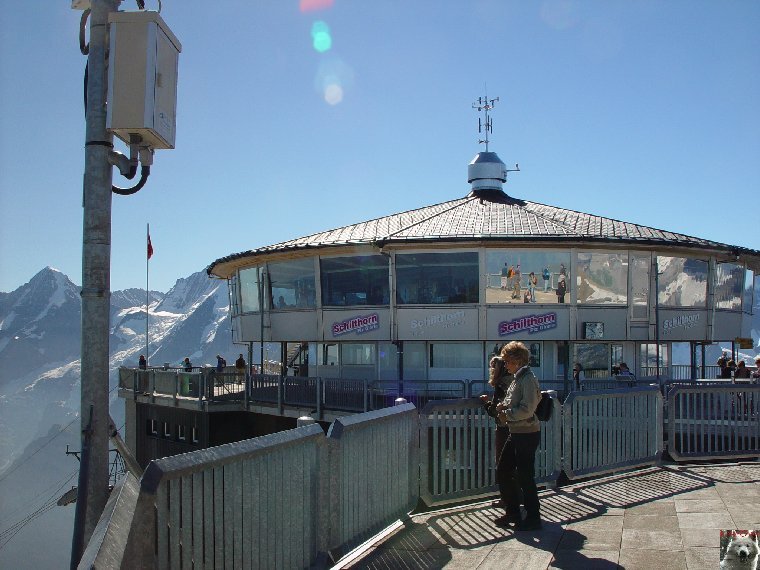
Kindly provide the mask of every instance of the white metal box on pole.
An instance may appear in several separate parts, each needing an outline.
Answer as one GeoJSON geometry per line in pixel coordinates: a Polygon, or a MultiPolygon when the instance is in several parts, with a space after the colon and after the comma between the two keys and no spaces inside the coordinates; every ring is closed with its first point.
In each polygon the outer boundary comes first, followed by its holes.
{"type": "Polygon", "coordinates": [[[112,12],[109,16],[110,44],[108,78],[107,113],[106,126],[116,136],[128,144],[132,135],[139,135],[142,139],[141,145],[159,149],[173,149],[175,144],[178,61],[181,44],[156,11],[138,11],[134,12],[112,12]]]}

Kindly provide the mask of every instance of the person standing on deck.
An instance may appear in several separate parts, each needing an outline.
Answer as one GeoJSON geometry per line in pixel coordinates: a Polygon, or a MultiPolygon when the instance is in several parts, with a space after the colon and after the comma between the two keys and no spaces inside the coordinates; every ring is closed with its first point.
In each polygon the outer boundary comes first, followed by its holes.
{"type": "Polygon", "coordinates": [[[504,361],[507,372],[515,377],[508,387],[503,402],[497,405],[498,414],[497,421],[508,428],[509,432],[498,462],[496,471],[499,488],[506,514],[496,519],[495,524],[501,527],[514,524],[517,531],[531,531],[541,529],[540,507],[535,478],[535,456],[540,443],[540,424],[535,412],[541,397],[539,382],[529,366],[530,358],[530,351],[522,342],[511,341],[501,349],[501,357],[504,361]],[[520,508],[520,499],[521,493],[527,517],[522,518],[520,508]]]}
{"type": "MultiPolygon", "coordinates": [[[[506,394],[506,390],[513,380],[513,375],[507,372],[503,359],[499,356],[494,356],[489,363],[489,385],[493,387],[494,391],[493,399],[489,399],[487,394],[480,395],[480,398],[489,416],[496,418],[498,414],[497,405],[502,402],[506,394]]],[[[499,425],[497,421],[495,432],[495,462],[497,463],[507,437],[509,433],[508,427],[499,425]]]]}

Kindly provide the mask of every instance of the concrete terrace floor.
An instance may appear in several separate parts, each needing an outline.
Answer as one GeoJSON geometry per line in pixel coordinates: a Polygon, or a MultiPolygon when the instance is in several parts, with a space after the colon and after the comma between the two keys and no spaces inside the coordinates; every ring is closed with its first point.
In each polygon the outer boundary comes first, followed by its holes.
{"type": "Polygon", "coordinates": [[[369,542],[340,560],[336,568],[355,569],[416,569],[461,568],[482,570],[494,568],[545,569],[549,568],[568,569],[717,569],[719,565],[721,529],[760,529],[760,463],[713,464],[657,466],[576,483],[540,492],[543,530],[531,533],[497,528],[492,521],[503,512],[488,501],[412,515],[383,537],[369,542]]]}

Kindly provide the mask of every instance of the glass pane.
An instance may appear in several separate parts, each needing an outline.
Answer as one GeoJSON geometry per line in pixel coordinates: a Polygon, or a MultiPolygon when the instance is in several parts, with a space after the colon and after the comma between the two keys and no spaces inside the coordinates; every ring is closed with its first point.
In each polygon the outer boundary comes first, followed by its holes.
{"type": "Polygon", "coordinates": [[[716,309],[736,310],[740,310],[742,293],[744,282],[744,268],[740,265],[732,263],[718,263],[716,267],[715,296],[716,309]]]}
{"type": "Polygon", "coordinates": [[[569,285],[567,278],[570,256],[569,252],[552,251],[504,250],[487,250],[486,255],[486,303],[522,303],[526,302],[543,303],[552,303],[565,302],[565,298],[558,295],[558,290],[566,293],[569,285]],[[566,282],[563,288],[559,286],[560,280],[566,282]]]}
{"type": "Polygon", "coordinates": [[[284,310],[298,308],[315,308],[315,275],[313,259],[298,260],[269,264],[270,291],[273,308],[284,310]]]}
{"type": "Polygon", "coordinates": [[[259,311],[259,267],[240,270],[241,309],[243,313],[259,311]]]}
{"type": "Polygon", "coordinates": [[[753,293],[754,275],[751,270],[747,269],[745,272],[744,282],[743,299],[742,305],[744,312],[748,313],[752,312],[753,302],[753,293]]]}
{"type": "Polygon", "coordinates": [[[338,366],[338,344],[318,344],[318,349],[320,354],[319,365],[328,365],[338,366]]]}
{"type": "Polygon", "coordinates": [[[371,365],[375,364],[375,344],[365,343],[346,343],[342,345],[342,365],[371,365]]]}
{"type": "Polygon", "coordinates": [[[431,345],[431,367],[444,368],[475,368],[482,367],[482,345],[479,343],[436,343],[431,345]]]}
{"type": "Polygon", "coordinates": [[[383,342],[378,344],[378,368],[379,380],[391,380],[398,379],[399,375],[398,366],[398,348],[393,344],[389,342],[383,342]]]}
{"type": "Polygon", "coordinates": [[[389,262],[387,257],[382,255],[359,256],[332,258],[321,258],[320,265],[322,296],[322,306],[328,306],[385,305],[389,304],[388,269],[389,262]]]}
{"type": "Polygon", "coordinates": [[[474,252],[462,252],[460,253],[442,253],[402,254],[396,256],[397,302],[401,304],[433,304],[478,303],[478,254],[474,252]]]}
{"type": "Polygon", "coordinates": [[[577,302],[585,304],[627,304],[628,254],[579,252],[577,257],[576,276],[577,288],[577,302]]]}
{"type": "Polygon", "coordinates": [[[645,256],[639,256],[631,255],[631,291],[632,297],[631,318],[646,320],[648,317],[648,305],[650,281],[650,274],[651,258],[649,255],[645,256]]]}
{"type": "Polygon", "coordinates": [[[412,342],[406,341],[403,345],[403,358],[404,380],[426,380],[426,347],[424,342],[412,342]]]}
{"type": "MultiPolygon", "coordinates": [[[[657,374],[657,343],[644,343],[640,345],[640,376],[653,376],[657,374]]],[[[659,349],[660,374],[667,374],[667,370],[669,358],[666,344],[660,344],[659,349]]]]}
{"type": "Polygon", "coordinates": [[[578,362],[582,366],[585,378],[609,377],[608,358],[609,351],[607,343],[576,343],[574,346],[574,355],[573,362],[578,362]]]}
{"type": "Polygon", "coordinates": [[[618,366],[622,362],[623,358],[623,346],[618,344],[612,344],[610,347],[610,363],[612,367],[618,366]]]}
{"type": "Polygon", "coordinates": [[[689,307],[704,307],[706,303],[708,261],[677,257],[657,256],[658,273],[658,303],[662,306],[689,307]]]}

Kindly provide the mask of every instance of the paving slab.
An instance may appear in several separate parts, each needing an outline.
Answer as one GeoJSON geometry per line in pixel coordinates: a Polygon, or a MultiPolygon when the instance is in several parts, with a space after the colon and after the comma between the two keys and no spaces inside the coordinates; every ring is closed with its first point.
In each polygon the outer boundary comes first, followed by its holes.
{"type": "Polygon", "coordinates": [[[503,513],[489,501],[431,511],[411,516],[392,533],[385,532],[374,544],[371,540],[335,568],[370,569],[425,569],[442,568],[484,570],[492,568],[561,569],[643,569],[668,568],[666,570],[718,568],[720,529],[760,529],[760,465],[729,464],[715,465],[702,464],[656,467],[577,482],[557,489],[542,490],[540,494],[543,529],[534,533],[496,527],[493,520],[503,513]]]}
{"type": "Polygon", "coordinates": [[[649,570],[663,568],[670,570],[687,570],[687,565],[684,551],[672,550],[665,556],[662,550],[648,550],[640,548],[635,549],[621,549],[619,557],[619,566],[627,570],[649,570]]]}
{"type": "Polygon", "coordinates": [[[715,569],[719,568],[720,560],[720,548],[709,548],[697,547],[695,548],[689,548],[685,550],[686,561],[688,570],[694,570],[715,569]]]}
{"type": "Polygon", "coordinates": [[[677,513],[680,529],[698,528],[729,529],[734,528],[734,523],[729,513],[725,512],[691,513],[677,513]]]}
{"type": "Polygon", "coordinates": [[[621,552],[625,549],[641,549],[666,551],[683,550],[683,545],[681,535],[679,531],[628,529],[624,528],[622,533],[621,552]]]}
{"type": "Polygon", "coordinates": [[[558,551],[556,554],[549,567],[550,569],[573,570],[614,570],[618,568],[619,550],[613,550],[605,551],[597,550],[583,550],[579,551],[558,551]]]}

